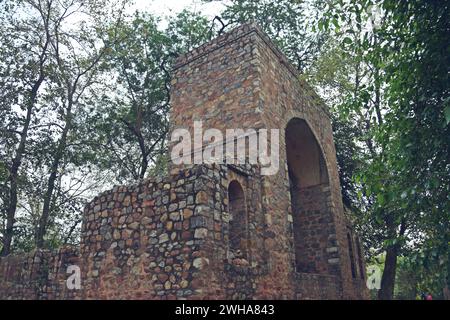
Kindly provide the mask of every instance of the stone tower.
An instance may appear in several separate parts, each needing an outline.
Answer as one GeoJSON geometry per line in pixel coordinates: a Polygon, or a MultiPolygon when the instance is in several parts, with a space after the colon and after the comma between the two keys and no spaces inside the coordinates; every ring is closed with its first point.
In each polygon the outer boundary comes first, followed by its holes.
{"type": "Polygon", "coordinates": [[[194,121],[201,120],[204,130],[212,128],[224,132],[228,129],[255,129],[260,137],[260,129],[279,129],[279,144],[270,139],[270,148],[278,151],[279,169],[273,174],[263,174],[264,167],[253,163],[170,164],[170,175],[149,178],[131,186],[118,186],[97,196],[85,208],[82,226],[80,248],[63,248],[54,252],[40,250],[21,256],[9,256],[0,260],[0,298],[57,299],[279,299],[366,299],[364,265],[359,243],[344,215],[330,118],[318,96],[302,81],[294,68],[257,26],[247,23],[178,58],[174,67],[171,97],[171,133],[181,128],[194,133],[194,121]],[[67,267],[77,265],[81,270],[81,290],[72,290],[66,287],[67,267]]]}
{"type": "Polygon", "coordinates": [[[172,128],[191,128],[195,120],[202,120],[203,130],[214,128],[224,132],[228,129],[279,129],[279,156],[279,171],[272,175],[262,175],[258,166],[228,164],[219,170],[227,180],[221,184],[229,188],[225,194],[228,223],[222,223],[214,229],[222,232],[221,236],[211,237],[208,280],[209,296],[233,298],[361,298],[365,296],[364,269],[360,246],[344,216],[330,117],[323,103],[307,84],[301,81],[298,73],[283,55],[255,24],[246,24],[198,48],[178,59],[174,69],[172,88],[172,128]],[[233,260],[233,251],[238,246],[242,256],[233,260]],[[233,243],[236,236],[240,239],[240,244],[233,243]],[[229,288],[222,288],[227,283],[231,284],[229,288]]]}

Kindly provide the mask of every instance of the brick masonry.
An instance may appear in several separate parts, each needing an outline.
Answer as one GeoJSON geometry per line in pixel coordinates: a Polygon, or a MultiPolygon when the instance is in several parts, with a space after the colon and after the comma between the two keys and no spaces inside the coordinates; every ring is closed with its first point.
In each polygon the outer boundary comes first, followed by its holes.
{"type": "Polygon", "coordinates": [[[322,102],[307,84],[299,80],[297,72],[258,27],[252,24],[245,24],[178,58],[173,70],[171,130],[182,127],[192,130],[193,120],[202,120],[204,129],[252,128],[280,129],[280,169],[277,174],[264,176],[259,165],[241,164],[226,164],[170,165],[170,175],[144,180],[133,186],[118,186],[97,196],[85,208],[79,249],[63,248],[55,252],[37,251],[21,256],[8,256],[0,260],[0,298],[5,299],[357,299],[368,298],[364,283],[364,265],[357,239],[345,217],[342,202],[330,119],[322,102]],[[70,263],[81,266],[81,290],[66,289],[67,267],[70,263]],[[308,141],[304,144],[288,143],[287,134],[291,140],[308,141]]]}

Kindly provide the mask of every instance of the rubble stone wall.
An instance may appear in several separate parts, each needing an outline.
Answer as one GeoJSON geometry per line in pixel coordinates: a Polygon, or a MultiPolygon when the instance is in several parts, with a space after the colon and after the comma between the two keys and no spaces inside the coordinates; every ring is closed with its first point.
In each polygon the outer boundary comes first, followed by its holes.
{"type": "Polygon", "coordinates": [[[79,265],[79,249],[71,247],[64,247],[56,251],[42,250],[35,250],[26,254],[16,255],[12,255],[0,258],[0,299],[23,299],[27,300],[48,299],[79,299],[81,296],[79,290],[69,290],[66,283],[71,273],[67,273],[69,265],[79,265]]]}
{"type": "Polygon", "coordinates": [[[84,297],[88,299],[161,299],[199,298],[203,296],[202,287],[199,283],[199,275],[208,264],[208,258],[204,251],[204,243],[214,237],[212,213],[221,200],[210,196],[215,194],[214,173],[212,168],[205,166],[197,166],[190,169],[180,170],[166,177],[146,180],[136,186],[121,186],[100,195],[86,207],[85,220],[83,224],[81,254],[84,275],[86,279],[84,283],[84,297]]]}

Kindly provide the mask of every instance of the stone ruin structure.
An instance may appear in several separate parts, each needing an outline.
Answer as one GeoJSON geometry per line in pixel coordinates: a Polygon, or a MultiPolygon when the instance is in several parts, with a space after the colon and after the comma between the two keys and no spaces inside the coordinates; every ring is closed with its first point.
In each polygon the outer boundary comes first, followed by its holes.
{"type": "Polygon", "coordinates": [[[168,176],[150,178],[130,186],[118,186],[99,195],[85,206],[80,248],[65,247],[55,251],[39,250],[23,255],[11,255],[0,260],[0,299],[364,299],[368,297],[365,285],[365,270],[360,244],[344,215],[330,117],[320,99],[299,77],[298,73],[261,30],[253,24],[245,24],[178,58],[174,67],[171,93],[172,109],[171,119],[172,129],[183,127],[191,129],[194,120],[202,120],[204,128],[216,128],[223,131],[228,128],[280,129],[280,169],[276,175],[262,175],[260,165],[207,164],[171,165],[168,176]],[[81,290],[69,289],[66,284],[70,264],[81,267],[81,290]]]}

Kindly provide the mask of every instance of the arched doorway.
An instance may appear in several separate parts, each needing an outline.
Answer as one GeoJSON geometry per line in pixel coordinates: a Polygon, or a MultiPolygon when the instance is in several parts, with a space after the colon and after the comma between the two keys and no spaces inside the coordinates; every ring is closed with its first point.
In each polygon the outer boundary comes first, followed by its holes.
{"type": "Polygon", "coordinates": [[[235,256],[237,255],[245,257],[247,252],[247,212],[245,202],[245,196],[244,191],[241,185],[238,181],[234,180],[230,182],[228,189],[228,196],[230,220],[229,225],[229,246],[230,250],[235,256]]]}
{"type": "Polygon", "coordinates": [[[330,240],[329,236],[332,223],[332,217],[329,204],[330,194],[328,174],[321,148],[306,121],[298,118],[290,119],[285,131],[285,139],[292,212],[293,216],[293,227],[296,268],[298,272],[326,274],[330,273],[327,256],[327,248],[330,240]]]}

